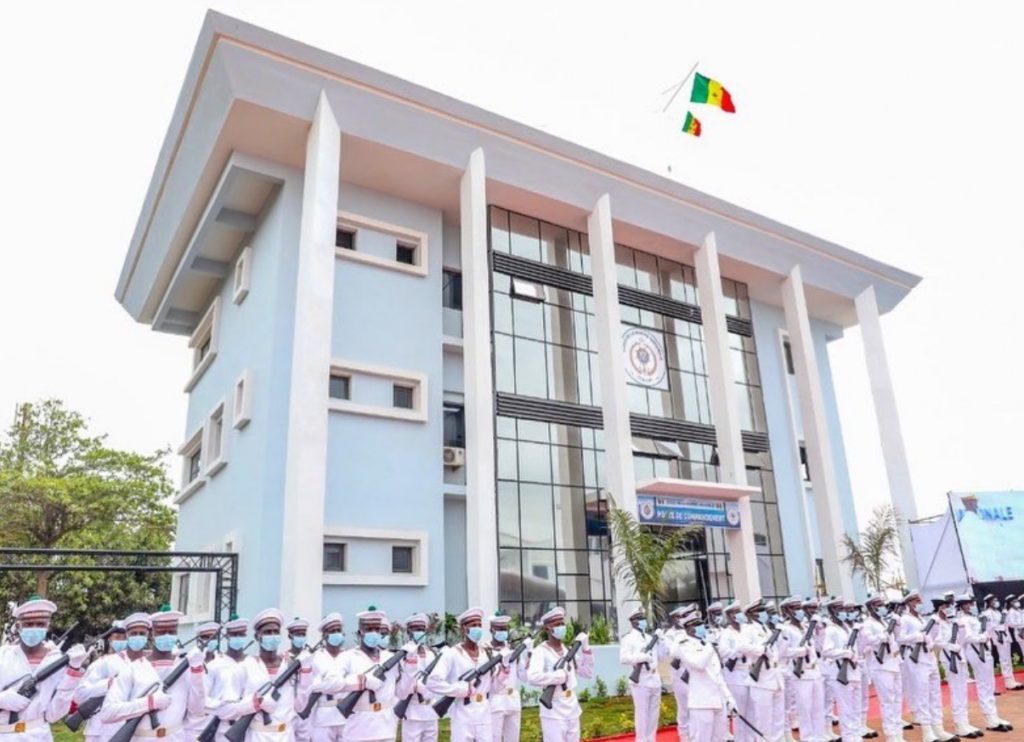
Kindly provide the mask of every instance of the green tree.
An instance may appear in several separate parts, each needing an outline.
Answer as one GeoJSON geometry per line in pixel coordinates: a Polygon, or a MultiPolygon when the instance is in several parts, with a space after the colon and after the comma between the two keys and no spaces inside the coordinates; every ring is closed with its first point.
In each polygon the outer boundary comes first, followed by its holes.
{"type": "Polygon", "coordinates": [[[845,553],[841,560],[847,564],[853,576],[862,575],[872,592],[880,592],[887,588],[899,588],[903,586],[902,572],[897,566],[900,555],[899,546],[900,517],[892,505],[883,505],[875,508],[867,525],[860,533],[856,541],[847,534],[843,535],[841,543],[845,553]]]}
{"type": "Polygon", "coordinates": [[[611,552],[613,573],[636,597],[644,608],[650,621],[662,617],[664,611],[658,597],[663,591],[664,583],[663,574],[666,566],[677,554],[684,543],[700,529],[692,527],[680,528],[671,527],[655,528],[640,524],[632,514],[614,507],[609,514],[611,533],[611,552]]]}
{"type": "MultiPolygon", "coordinates": [[[[175,512],[166,504],[174,491],[163,466],[167,451],[143,454],[108,447],[104,436],[90,436],[86,419],[56,399],[18,406],[13,424],[0,442],[0,521],[5,525],[0,535],[0,547],[149,550],[167,550],[174,540],[175,512]]],[[[133,610],[155,610],[170,593],[170,574],[37,571],[0,574],[0,589],[7,600],[20,600],[35,592],[48,597],[59,604],[61,618],[78,619],[93,629],[133,610]]],[[[0,606],[0,614],[7,621],[7,604],[0,606]]],[[[46,565],[49,558],[41,554],[36,563],[46,565]]]]}

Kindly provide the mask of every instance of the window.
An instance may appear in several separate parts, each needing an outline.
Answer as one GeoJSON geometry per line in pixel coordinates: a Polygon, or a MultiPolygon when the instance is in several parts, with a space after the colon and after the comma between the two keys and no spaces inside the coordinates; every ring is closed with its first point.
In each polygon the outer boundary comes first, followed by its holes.
{"type": "Polygon", "coordinates": [[[189,574],[179,576],[178,581],[177,604],[177,610],[186,614],[188,613],[190,578],[189,574]]]}
{"type": "Polygon", "coordinates": [[[336,247],[349,250],[355,250],[355,236],[356,234],[354,230],[343,228],[338,228],[336,231],[336,247]]]}
{"type": "Polygon", "coordinates": [[[206,448],[207,452],[206,461],[206,474],[210,476],[214,475],[226,464],[225,449],[224,406],[222,401],[209,416],[206,428],[207,434],[206,448]]]}
{"type": "Polygon", "coordinates": [[[396,250],[395,259],[397,262],[409,265],[415,265],[416,251],[415,247],[398,242],[396,245],[396,250]]]}
{"type": "Polygon", "coordinates": [[[447,404],[444,407],[444,446],[465,447],[465,436],[464,407],[461,405],[447,404]]]}
{"type": "Polygon", "coordinates": [[[784,354],[787,373],[790,375],[795,375],[795,370],[792,352],[792,347],[789,341],[785,340],[783,343],[784,354]]]}
{"type": "Polygon", "coordinates": [[[398,384],[393,385],[393,406],[402,409],[413,409],[414,403],[413,397],[414,395],[414,388],[398,384]]]}
{"type": "Polygon", "coordinates": [[[346,545],[343,543],[338,543],[326,542],[323,547],[323,570],[333,572],[344,572],[346,569],[346,545]]]}
{"type": "Polygon", "coordinates": [[[462,278],[461,273],[450,270],[443,270],[442,297],[442,307],[461,311],[463,307],[462,304],[462,278]]]}
{"type": "Polygon", "coordinates": [[[192,483],[200,476],[202,459],[202,449],[201,445],[194,450],[194,452],[188,455],[187,460],[187,470],[188,474],[186,483],[192,483]]]}
{"type": "Polygon", "coordinates": [[[801,472],[802,478],[804,482],[811,482],[811,476],[806,445],[803,443],[799,443],[799,452],[801,472]]]}
{"type": "Polygon", "coordinates": [[[413,546],[392,546],[392,573],[406,573],[411,574],[413,571],[413,546]]]}
{"type": "Polygon", "coordinates": [[[816,586],[818,595],[827,595],[827,589],[823,559],[817,558],[815,561],[815,571],[817,584],[816,586]]]}
{"type": "Polygon", "coordinates": [[[251,419],[251,406],[250,375],[249,371],[245,371],[236,382],[234,388],[232,408],[233,412],[233,428],[240,429],[247,425],[251,419]]]}
{"type": "Polygon", "coordinates": [[[329,389],[329,396],[332,398],[346,400],[350,399],[350,383],[351,379],[348,375],[333,374],[330,376],[329,389]]]}
{"type": "Polygon", "coordinates": [[[241,252],[235,264],[233,286],[233,303],[238,305],[245,299],[249,292],[251,276],[251,247],[246,246],[241,252]]]}
{"type": "Polygon", "coordinates": [[[201,426],[190,436],[190,438],[178,448],[177,452],[181,457],[181,490],[176,499],[177,504],[184,501],[204,485],[206,481],[203,470],[206,457],[204,453],[205,443],[205,428],[201,426]]]}
{"type": "Polygon", "coordinates": [[[198,351],[197,360],[200,362],[207,358],[211,349],[212,345],[211,338],[207,337],[199,348],[198,351]]]}
{"type": "Polygon", "coordinates": [[[185,391],[190,392],[198,382],[205,371],[214,360],[217,352],[217,330],[219,314],[220,297],[213,300],[210,307],[195,329],[189,341],[189,346],[193,351],[193,373],[186,385],[185,391]]]}
{"type": "Polygon", "coordinates": [[[533,283],[517,278],[512,278],[512,292],[514,296],[536,302],[545,302],[545,286],[533,283]]]}

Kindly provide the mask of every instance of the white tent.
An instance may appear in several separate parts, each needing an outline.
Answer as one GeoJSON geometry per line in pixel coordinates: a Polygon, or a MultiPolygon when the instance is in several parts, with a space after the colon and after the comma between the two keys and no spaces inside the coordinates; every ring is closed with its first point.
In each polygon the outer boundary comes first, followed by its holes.
{"type": "Polygon", "coordinates": [[[947,510],[940,515],[931,518],[910,522],[910,531],[920,584],[921,595],[926,600],[939,597],[945,592],[952,591],[958,594],[971,591],[956,528],[953,522],[951,510],[947,510]]]}

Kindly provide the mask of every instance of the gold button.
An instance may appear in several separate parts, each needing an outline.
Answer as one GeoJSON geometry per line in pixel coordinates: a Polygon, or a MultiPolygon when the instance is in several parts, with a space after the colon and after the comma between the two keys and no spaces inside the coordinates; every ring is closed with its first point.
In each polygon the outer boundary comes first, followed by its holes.
{"type": "Polygon", "coordinates": [[[475,702],[480,703],[483,701],[483,695],[481,694],[476,694],[475,698],[475,702]]]}
{"type": "Polygon", "coordinates": [[[167,732],[166,728],[162,727],[159,727],[156,731],[156,736],[157,738],[161,738],[165,737],[167,732]]]}
{"type": "Polygon", "coordinates": [[[376,703],[373,703],[372,710],[375,712],[381,711],[382,705],[380,702],[374,702],[376,703]]]}
{"type": "Polygon", "coordinates": [[[572,697],[572,690],[566,690],[564,691],[564,695],[567,699],[572,697]]]}
{"type": "Polygon", "coordinates": [[[19,720],[14,726],[14,733],[22,733],[26,731],[27,726],[25,722],[19,720]]]}

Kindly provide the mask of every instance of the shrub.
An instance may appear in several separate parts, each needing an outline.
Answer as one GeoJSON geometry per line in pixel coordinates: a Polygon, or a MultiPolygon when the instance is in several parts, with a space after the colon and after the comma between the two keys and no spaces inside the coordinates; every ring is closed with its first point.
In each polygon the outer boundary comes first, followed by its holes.
{"type": "Polygon", "coordinates": [[[629,687],[627,679],[624,675],[617,680],[616,685],[616,695],[623,696],[627,695],[629,691],[629,687]]]}
{"type": "Polygon", "coordinates": [[[583,739],[594,739],[602,737],[606,735],[605,726],[601,720],[596,720],[589,723],[584,727],[582,735],[583,739]]]}
{"type": "Polygon", "coordinates": [[[611,630],[610,625],[605,617],[599,615],[594,618],[588,633],[591,645],[606,645],[612,642],[611,630]]]}
{"type": "Polygon", "coordinates": [[[597,677],[594,686],[594,698],[599,699],[606,699],[608,696],[608,690],[606,682],[601,677],[597,677]]]}
{"type": "Polygon", "coordinates": [[[577,694],[579,702],[585,703],[591,700],[591,695],[589,689],[584,689],[577,694]]]}

